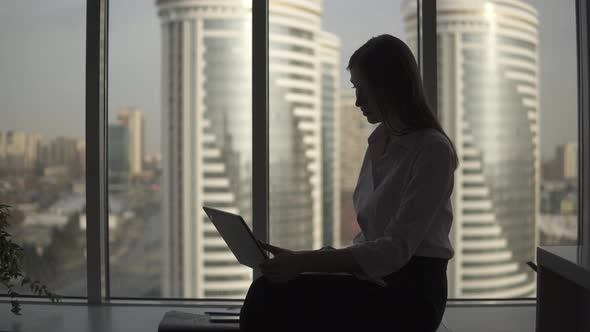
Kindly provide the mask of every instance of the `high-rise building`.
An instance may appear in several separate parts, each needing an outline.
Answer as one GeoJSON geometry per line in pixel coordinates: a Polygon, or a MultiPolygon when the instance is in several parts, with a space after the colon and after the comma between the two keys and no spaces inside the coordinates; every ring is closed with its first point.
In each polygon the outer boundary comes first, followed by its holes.
{"type": "Polygon", "coordinates": [[[577,180],[578,176],[578,144],[574,142],[570,142],[558,146],[556,150],[556,155],[554,160],[555,164],[556,175],[561,179],[568,180],[577,180]]]}
{"type": "Polygon", "coordinates": [[[130,176],[136,176],[141,174],[143,170],[143,160],[145,153],[145,122],[143,110],[133,107],[126,107],[120,109],[118,112],[117,118],[119,122],[127,127],[128,135],[128,146],[127,150],[128,154],[128,163],[130,176]]]}
{"type": "Polygon", "coordinates": [[[291,1],[269,1],[269,76],[270,130],[269,134],[270,192],[270,240],[279,245],[297,250],[318,248],[324,245],[339,245],[339,194],[337,177],[339,172],[337,139],[338,134],[335,129],[338,122],[338,115],[335,108],[338,104],[339,60],[339,40],[335,35],[322,31],[321,25],[322,13],[322,2],[317,0],[291,1]]]}
{"type": "Polygon", "coordinates": [[[70,168],[76,168],[80,167],[79,161],[78,144],[79,144],[78,139],[67,137],[59,137],[48,140],[42,140],[40,146],[40,159],[45,167],[64,166],[70,168]]]}
{"type": "MultiPolygon", "coordinates": [[[[162,23],[162,141],[164,256],[163,295],[179,297],[243,297],[251,283],[251,270],[240,265],[201,209],[205,205],[240,214],[250,223],[251,217],[251,120],[251,3],[243,0],[215,1],[158,0],[158,13],[162,23]]],[[[337,121],[337,115],[332,108],[337,107],[338,57],[338,39],[321,31],[321,2],[317,0],[274,1],[269,2],[270,122],[270,238],[275,244],[294,249],[316,248],[338,236],[339,201],[335,178],[338,173],[337,155],[332,148],[337,135],[333,121],[337,121]],[[322,223],[325,216],[327,227],[322,223]]]]}
{"type": "Polygon", "coordinates": [[[129,148],[129,130],[125,125],[115,124],[108,124],[108,165],[109,171],[113,171],[119,173],[128,173],[129,171],[128,146],[129,148]]]}
{"type": "MultiPolygon", "coordinates": [[[[535,296],[535,277],[525,262],[534,260],[538,235],[536,227],[539,213],[540,157],[539,138],[538,71],[538,24],[537,11],[530,5],[520,0],[475,0],[471,1],[439,0],[437,4],[438,78],[438,114],[445,130],[454,142],[461,160],[456,174],[453,201],[455,218],[451,237],[457,254],[449,264],[449,297],[492,298],[535,296]]],[[[416,14],[415,1],[405,1],[404,5],[406,32],[412,46],[416,44],[416,14]]]]}
{"type": "Polygon", "coordinates": [[[78,139],[77,142],[77,153],[78,157],[77,157],[81,172],[82,176],[86,173],[86,143],[85,139],[78,139]]]}
{"type": "Polygon", "coordinates": [[[323,202],[321,223],[322,227],[323,246],[339,247],[341,235],[340,228],[341,224],[340,207],[340,130],[340,100],[339,96],[340,72],[339,56],[340,52],[340,41],[336,35],[322,31],[316,37],[319,42],[319,52],[321,76],[321,110],[322,118],[321,122],[322,144],[322,194],[323,202]]]}
{"type": "Polygon", "coordinates": [[[162,213],[164,265],[163,295],[169,297],[240,297],[245,295],[251,281],[251,269],[240,265],[201,208],[204,205],[243,215],[246,220],[250,221],[251,144],[251,8],[242,1],[212,1],[158,0],[157,4],[162,30],[162,160],[163,180],[162,184],[163,202],[162,213]]]}
{"type": "Polygon", "coordinates": [[[0,169],[4,172],[17,171],[21,171],[25,169],[32,169],[34,168],[39,156],[39,143],[40,139],[37,135],[16,131],[4,131],[0,133],[0,169]]]}
{"type": "Polygon", "coordinates": [[[345,246],[352,243],[352,238],[360,231],[354,209],[352,197],[357,181],[361,166],[368,143],[368,137],[375,126],[369,123],[358,108],[355,106],[356,98],[354,90],[350,88],[342,88],[340,92],[340,108],[339,112],[340,120],[338,145],[340,146],[340,176],[339,183],[340,187],[341,231],[341,244],[345,246]]]}
{"type": "Polygon", "coordinates": [[[129,167],[129,130],[127,126],[120,124],[108,124],[108,177],[109,193],[116,193],[125,191],[128,181],[130,168],[129,167]]]}

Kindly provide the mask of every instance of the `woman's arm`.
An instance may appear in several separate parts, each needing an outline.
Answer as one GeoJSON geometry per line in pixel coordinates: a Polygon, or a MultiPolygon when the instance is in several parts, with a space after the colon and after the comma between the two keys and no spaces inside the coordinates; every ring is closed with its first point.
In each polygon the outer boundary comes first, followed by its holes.
{"type": "Polygon", "coordinates": [[[301,272],[327,272],[331,273],[338,272],[359,273],[362,270],[348,248],[342,248],[344,249],[322,250],[305,251],[300,252],[301,272]]]}
{"type": "Polygon", "coordinates": [[[303,272],[325,272],[329,273],[344,272],[353,273],[362,271],[349,249],[349,248],[328,250],[293,251],[277,247],[261,242],[261,246],[266,250],[272,253],[274,257],[263,262],[260,267],[262,273],[273,282],[286,282],[294,278],[299,274],[303,272]]]}

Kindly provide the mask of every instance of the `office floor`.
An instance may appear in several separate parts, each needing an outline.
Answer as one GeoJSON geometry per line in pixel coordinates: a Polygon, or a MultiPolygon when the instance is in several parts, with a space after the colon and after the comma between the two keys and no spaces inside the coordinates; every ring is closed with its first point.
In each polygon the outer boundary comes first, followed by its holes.
{"type": "MultiPolygon", "coordinates": [[[[177,310],[189,312],[202,313],[205,307],[186,306],[140,305],[121,305],[117,304],[100,306],[90,306],[83,304],[64,304],[56,305],[23,303],[23,315],[19,317],[10,313],[10,304],[0,302],[0,331],[12,331],[31,332],[35,331],[58,332],[102,332],[109,331],[142,332],[157,331],[157,327],[164,313],[170,310],[177,310]]],[[[452,332],[533,332],[535,321],[535,308],[532,304],[525,306],[491,306],[448,307],[444,319],[452,332]]]]}

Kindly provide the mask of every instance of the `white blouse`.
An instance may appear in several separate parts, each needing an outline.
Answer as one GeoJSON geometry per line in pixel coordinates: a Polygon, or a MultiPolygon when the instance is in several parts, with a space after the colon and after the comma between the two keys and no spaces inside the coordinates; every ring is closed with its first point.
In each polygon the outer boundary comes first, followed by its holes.
{"type": "Polygon", "coordinates": [[[388,134],[386,127],[381,123],[368,138],[369,142],[353,197],[354,207],[357,214],[357,220],[362,231],[356,235],[349,249],[365,274],[356,276],[383,284],[381,278],[398,270],[406,264],[412,256],[436,257],[450,259],[454,254],[449,235],[453,218],[451,200],[454,182],[455,162],[451,145],[444,135],[433,129],[424,129],[400,136],[388,134]]]}

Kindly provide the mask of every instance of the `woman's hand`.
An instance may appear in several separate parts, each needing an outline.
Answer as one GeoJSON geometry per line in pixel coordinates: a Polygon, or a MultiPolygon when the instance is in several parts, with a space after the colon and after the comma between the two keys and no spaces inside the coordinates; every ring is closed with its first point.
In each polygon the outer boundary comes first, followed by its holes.
{"type": "Polygon", "coordinates": [[[277,247],[259,241],[262,248],[273,254],[273,258],[266,260],[262,263],[259,266],[264,276],[268,278],[271,282],[278,283],[285,283],[297,277],[302,272],[302,267],[301,254],[295,251],[277,247]]]}

